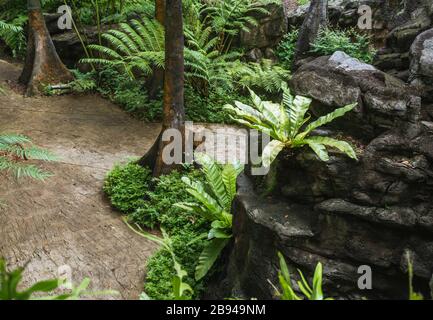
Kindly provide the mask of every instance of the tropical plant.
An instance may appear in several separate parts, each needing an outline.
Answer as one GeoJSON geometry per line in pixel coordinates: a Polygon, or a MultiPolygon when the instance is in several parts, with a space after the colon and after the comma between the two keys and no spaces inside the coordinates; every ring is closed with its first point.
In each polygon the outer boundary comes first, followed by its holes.
{"type": "Polygon", "coordinates": [[[92,295],[117,295],[117,292],[109,290],[97,293],[86,291],[90,283],[90,279],[86,278],[76,287],[69,283],[69,288],[66,293],[62,293],[57,295],[39,296],[42,294],[49,294],[63,286],[67,287],[64,279],[53,279],[37,282],[26,289],[20,290],[22,278],[26,267],[20,267],[10,271],[7,268],[6,261],[4,258],[0,258],[0,300],[76,300],[83,296],[92,295]],[[40,294],[36,298],[34,294],[40,294]]]}
{"type": "Polygon", "coordinates": [[[254,92],[250,90],[253,106],[246,105],[238,101],[235,102],[235,106],[230,105],[226,105],[225,109],[229,111],[235,121],[250,128],[258,130],[274,139],[264,148],[262,156],[262,162],[265,167],[269,167],[281,151],[285,148],[301,148],[308,145],[317,155],[323,161],[329,161],[329,156],[326,147],[332,147],[337,149],[349,156],[350,158],[357,159],[356,153],[349,143],[329,137],[319,136],[312,136],[314,130],[322,126],[331,122],[335,119],[344,115],[355,108],[357,104],[352,104],[338,109],[309,123],[310,117],[306,115],[312,101],[311,99],[300,96],[293,97],[285,84],[283,87],[283,102],[279,104],[268,101],[262,101],[254,92]]]}
{"type": "Polygon", "coordinates": [[[371,49],[370,37],[357,32],[353,29],[343,30],[322,29],[319,34],[315,42],[312,43],[312,52],[322,55],[330,55],[337,51],[342,51],[354,58],[361,60],[367,63],[371,63],[374,59],[375,51],[371,49]]]}
{"type": "Polygon", "coordinates": [[[18,178],[24,177],[28,177],[40,180],[44,180],[52,175],[48,172],[44,171],[33,164],[27,164],[24,162],[30,160],[54,161],[57,159],[53,154],[48,151],[35,146],[32,144],[30,139],[22,135],[14,134],[0,134],[0,171],[11,172],[18,178]]]}
{"type": "Polygon", "coordinates": [[[249,32],[251,26],[257,26],[258,24],[257,20],[252,16],[255,14],[269,14],[269,11],[263,7],[261,2],[256,0],[226,0],[222,1],[218,0],[208,0],[203,6],[200,14],[205,17],[204,24],[211,26],[213,31],[217,34],[219,39],[217,48],[220,53],[229,51],[234,38],[241,31],[249,32]]]}
{"type": "MultiPolygon", "coordinates": [[[[173,262],[173,266],[176,272],[172,280],[172,286],[173,300],[190,300],[193,293],[194,293],[192,288],[183,279],[187,276],[187,272],[183,268],[177,260],[173,247],[172,241],[168,234],[162,228],[161,230],[163,238],[158,237],[143,230],[139,225],[135,225],[136,228],[129,224],[126,218],[124,220],[130,229],[141,236],[158,244],[165,250],[170,253],[173,262]]],[[[140,299],[145,300],[151,300],[151,298],[144,292],[140,295],[140,299]]]]}
{"type": "MultiPolygon", "coordinates": [[[[296,281],[300,290],[303,294],[307,300],[332,300],[332,298],[324,298],[322,287],[322,264],[319,262],[316,267],[313,278],[312,285],[309,284],[302,272],[298,268],[298,272],[300,277],[300,281],[296,281]]],[[[278,253],[280,268],[278,275],[279,281],[282,292],[281,292],[274,286],[275,291],[277,296],[282,300],[303,300],[304,298],[297,295],[292,287],[292,282],[289,270],[284,257],[280,252],[278,253]]]]}
{"type": "Polygon", "coordinates": [[[25,19],[16,18],[11,22],[0,21],[0,39],[3,40],[7,47],[9,47],[12,51],[13,56],[17,56],[23,53],[26,46],[26,41],[22,25],[25,21],[25,19]]]}
{"type": "Polygon", "coordinates": [[[217,48],[219,37],[212,37],[213,31],[211,27],[205,27],[198,19],[194,25],[185,28],[185,34],[187,41],[187,48],[185,48],[185,65],[187,69],[186,74],[187,80],[191,83],[192,87],[205,96],[209,96],[209,87],[218,87],[227,90],[232,89],[232,84],[233,80],[230,74],[230,70],[234,67],[234,60],[241,58],[241,53],[235,51],[224,54],[220,54],[217,48]]]}
{"type": "Polygon", "coordinates": [[[292,66],[293,61],[295,54],[297,40],[298,38],[299,30],[295,29],[286,34],[281,41],[278,46],[276,52],[277,57],[278,57],[280,62],[282,63],[284,67],[290,70],[292,66]]]}
{"type": "Polygon", "coordinates": [[[206,178],[205,184],[192,180],[187,177],[183,177],[182,180],[187,187],[187,192],[193,196],[198,202],[192,203],[183,202],[175,205],[190,212],[194,212],[204,217],[213,223],[207,237],[209,241],[200,256],[196,269],[195,278],[198,280],[203,278],[209,271],[232,236],[232,221],[231,206],[236,193],[236,181],[239,174],[243,171],[243,167],[240,163],[236,162],[232,164],[220,165],[208,155],[202,154],[196,154],[196,160],[201,166],[201,170],[204,174],[206,178]]]}
{"type": "Polygon", "coordinates": [[[135,19],[131,20],[131,25],[124,23],[120,23],[120,30],[114,29],[102,34],[102,38],[108,42],[108,46],[97,44],[88,45],[89,50],[99,53],[102,57],[94,58],[87,58],[81,59],[81,63],[86,63],[105,66],[114,67],[124,71],[133,79],[135,77],[133,71],[140,71],[147,75],[151,74],[154,67],[162,68],[164,65],[165,54],[164,35],[164,28],[157,20],[144,17],[141,21],[135,19]]]}
{"type": "Polygon", "coordinates": [[[290,77],[290,72],[282,67],[275,64],[270,60],[264,59],[257,63],[251,62],[247,64],[239,62],[234,69],[229,70],[231,73],[235,81],[244,89],[248,88],[257,89],[261,89],[269,93],[277,93],[281,91],[281,83],[288,81],[290,77]]]}

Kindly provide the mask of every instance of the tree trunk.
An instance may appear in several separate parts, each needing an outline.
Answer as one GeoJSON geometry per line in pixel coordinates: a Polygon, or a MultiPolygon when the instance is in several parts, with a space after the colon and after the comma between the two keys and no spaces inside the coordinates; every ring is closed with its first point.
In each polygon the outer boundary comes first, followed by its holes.
{"type": "Polygon", "coordinates": [[[163,25],[165,25],[165,18],[166,4],[166,0],[155,0],[155,16],[158,22],[159,22],[163,25]]]}
{"type": "MultiPolygon", "coordinates": [[[[148,91],[149,97],[151,99],[155,99],[157,96],[163,84],[164,78],[164,70],[161,68],[154,68],[148,91]]],[[[161,25],[165,26],[165,14],[166,0],[155,0],[155,18],[161,25]]]]}
{"type": "Polygon", "coordinates": [[[172,164],[167,164],[163,158],[163,149],[173,141],[162,141],[162,134],[168,129],[178,129],[182,136],[182,153],[185,149],[185,121],[184,98],[184,36],[183,31],[182,0],[166,0],[165,29],[165,62],[164,81],[163,118],[162,131],[155,144],[150,150],[139,162],[142,165],[147,165],[153,167],[153,172],[154,176],[159,176],[162,174],[167,174],[179,166],[180,163],[172,164]]]}
{"type": "Polygon", "coordinates": [[[61,61],[57,53],[45,23],[41,7],[40,0],[28,0],[27,5],[28,5],[29,23],[28,41],[27,54],[23,71],[20,77],[19,81],[26,86],[26,95],[29,96],[41,93],[46,85],[52,84],[65,83],[73,80],[73,76],[61,61]]]}
{"type": "Polygon", "coordinates": [[[328,21],[328,17],[327,12],[328,0],[312,0],[306,17],[300,29],[295,51],[294,66],[296,65],[296,62],[305,57],[311,48],[311,45],[317,38],[320,30],[327,27],[328,21]]]}

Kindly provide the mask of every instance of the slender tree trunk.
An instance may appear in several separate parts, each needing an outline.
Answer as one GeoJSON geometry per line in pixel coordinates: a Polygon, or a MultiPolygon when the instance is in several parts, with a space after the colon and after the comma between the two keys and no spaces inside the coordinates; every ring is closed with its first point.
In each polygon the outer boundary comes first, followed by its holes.
{"type": "MultiPolygon", "coordinates": [[[[163,84],[164,78],[164,70],[161,68],[154,68],[152,77],[149,86],[148,92],[149,98],[154,99],[156,98],[163,84]]],[[[166,4],[166,0],[155,0],[155,18],[161,25],[165,26],[165,16],[166,4]]]]}
{"type": "Polygon", "coordinates": [[[57,53],[45,23],[41,7],[40,0],[28,0],[29,27],[28,38],[27,56],[25,62],[24,68],[19,80],[22,84],[26,85],[26,95],[29,96],[43,92],[43,87],[50,84],[65,83],[73,80],[73,76],[61,61],[57,53]]]}
{"type": "Polygon", "coordinates": [[[165,18],[166,4],[166,0],[155,0],[155,16],[158,22],[159,22],[163,25],[165,25],[165,18]]]}
{"type": "Polygon", "coordinates": [[[327,27],[328,21],[328,16],[327,12],[328,0],[312,0],[306,17],[300,29],[295,51],[294,65],[296,65],[296,62],[305,57],[311,48],[311,45],[317,38],[320,30],[327,27]]]}
{"type": "Polygon", "coordinates": [[[184,97],[184,36],[183,31],[182,0],[166,0],[165,29],[165,61],[163,111],[163,121],[161,134],[152,149],[138,162],[142,165],[147,165],[153,167],[153,172],[154,176],[159,176],[162,174],[166,174],[177,168],[179,164],[166,164],[163,158],[163,150],[172,141],[161,141],[162,134],[168,129],[178,129],[182,136],[182,151],[185,151],[185,120],[184,97]]]}

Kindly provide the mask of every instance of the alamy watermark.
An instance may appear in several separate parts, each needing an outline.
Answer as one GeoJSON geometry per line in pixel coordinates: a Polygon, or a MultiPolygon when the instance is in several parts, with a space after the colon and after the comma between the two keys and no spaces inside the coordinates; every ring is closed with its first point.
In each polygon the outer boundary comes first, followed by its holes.
{"type": "Polygon", "coordinates": [[[194,161],[194,153],[205,153],[220,163],[231,163],[237,161],[245,165],[250,165],[252,175],[265,175],[269,172],[269,168],[262,166],[262,162],[261,155],[265,146],[271,141],[269,136],[261,133],[257,130],[237,129],[227,127],[223,127],[213,130],[206,128],[195,127],[193,122],[185,122],[185,142],[184,144],[182,132],[180,130],[172,128],[165,130],[162,135],[162,141],[166,143],[162,153],[162,160],[166,165],[181,164],[192,164],[194,161]]]}
{"type": "Polygon", "coordinates": [[[71,30],[72,28],[72,24],[73,20],[72,16],[72,12],[71,8],[67,5],[63,5],[58,8],[57,13],[62,14],[59,18],[57,24],[59,29],[64,30],[71,30]]]}

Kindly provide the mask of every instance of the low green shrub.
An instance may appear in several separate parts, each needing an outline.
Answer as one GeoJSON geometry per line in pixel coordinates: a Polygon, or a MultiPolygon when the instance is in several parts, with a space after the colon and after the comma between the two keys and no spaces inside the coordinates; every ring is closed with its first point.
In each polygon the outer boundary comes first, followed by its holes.
{"type": "Polygon", "coordinates": [[[131,213],[137,208],[143,206],[145,202],[144,200],[149,187],[149,182],[151,174],[150,170],[142,167],[134,163],[130,163],[125,165],[116,165],[113,170],[109,172],[104,183],[103,189],[110,199],[113,206],[124,213],[131,213]]]}
{"type": "MultiPolygon", "coordinates": [[[[152,183],[154,187],[146,192],[146,201],[134,210],[129,216],[130,221],[138,224],[143,227],[148,227],[153,228],[159,226],[166,230],[168,234],[173,235],[185,230],[200,230],[202,233],[208,231],[205,225],[206,220],[198,215],[193,214],[173,205],[181,201],[192,201],[194,198],[187,193],[185,186],[181,180],[183,174],[175,171],[170,174],[153,179],[152,183]]],[[[195,180],[202,180],[199,172],[192,170],[187,170],[187,176],[195,180]]]]}
{"type": "Polygon", "coordinates": [[[342,51],[354,58],[356,58],[367,63],[371,63],[374,59],[375,51],[371,48],[370,37],[366,35],[359,33],[353,29],[346,30],[330,29],[323,29],[319,34],[318,38],[312,45],[312,52],[321,55],[330,55],[337,51],[342,51]]]}
{"type": "MultiPolygon", "coordinates": [[[[200,255],[207,242],[205,235],[211,227],[209,221],[200,215],[193,212],[189,212],[174,205],[179,202],[191,202],[195,199],[188,193],[181,179],[184,175],[195,181],[201,181],[205,179],[199,171],[188,167],[182,172],[175,171],[170,174],[158,178],[150,179],[150,170],[141,167],[133,162],[122,166],[116,166],[108,175],[103,189],[109,196],[114,206],[128,214],[128,222],[144,228],[153,228],[160,227],[165,230],[170,237],[173,245],[174,252],[178,261],[189,275],[184,279],[193,289],[195,298],[202,292],[203,284],[203,279],[199,281],[194,280],[195,269],[200,255]]],[[[172,280],[174,275],[173,262],[170,252],[162,248],[148,261],[147,268],[148,272],[145,284],[145,293],[152,299],[173,299],[172,280]]]]}
{"type": "MultiPolygon", "coordinates": [[[[175,255],[178,261],[189,275],[183,280],[192,287],[194,292],[193,298],[197,298],[203,291],[204,287],[204,283],[203,279],[199,281],[195,280],[194,275],[197,261],[206,244],[206,240],[200,238],[200,231],[185,230],[171,236],[171,239],[175,255]]],[[[173,299],[172,281],[173,277],[176,273],[173,267],[173,263],[172,258],[169,252],[165,250],[160,250],[148,260],[147,267],[147,272],[144,290],[150,298],[160,300],[169,300],[173,299]]]]}

